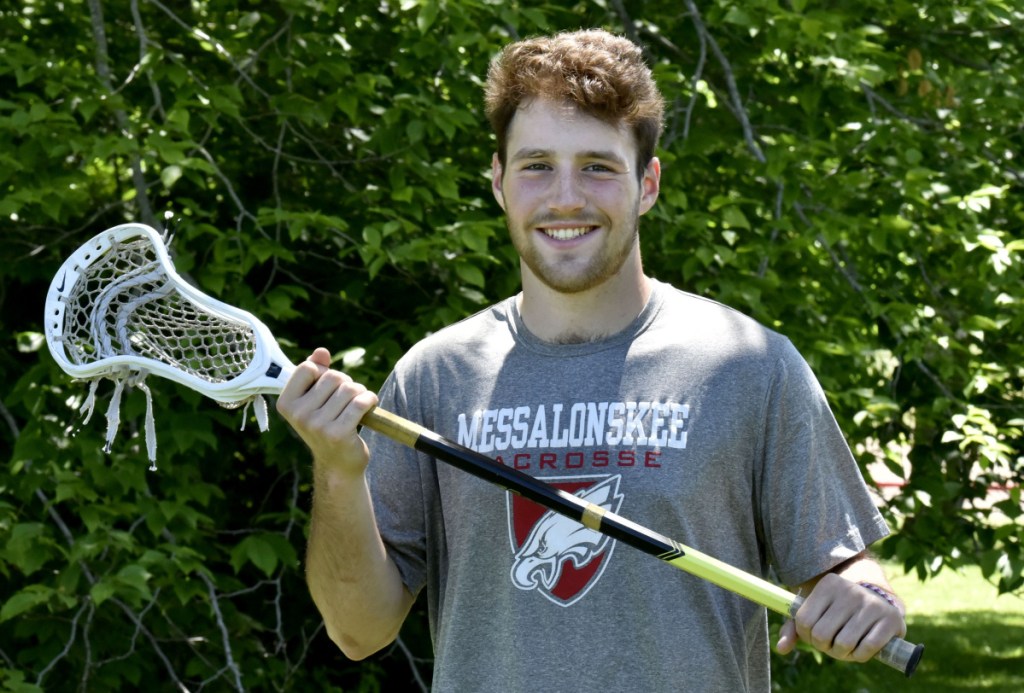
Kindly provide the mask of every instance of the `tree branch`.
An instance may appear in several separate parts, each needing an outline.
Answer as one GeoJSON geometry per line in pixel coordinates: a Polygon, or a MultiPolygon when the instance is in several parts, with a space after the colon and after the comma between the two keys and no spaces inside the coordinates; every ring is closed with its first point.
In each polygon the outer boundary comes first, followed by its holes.
{"type": "Polygon", "coordinates": [[[47,674],[56,666],[58,662],[65,658],[70,651],[76,640],[76,636],[78,631],[78,621],[82,614],[91,604],[91,602],[84,600],[81,606],[75,614],[71,623],[71,631],[63,649],[38,673],[35,684],[41,688],[47,674]]]}
{"type": "Polygon", "coordinates": [[[766,163],[767,159],[755,139],[750,120],[741,99],[733,70],[729,61],[722,51],[717,42],[708,30],[694,0],[685,0],[689,14],[699,34],[707,43],[724,73],[728,94],[733,107],[733,111],[741,125],[745,142],[748,149],[759,162],[766,163]]]}
{"type": "MultiPolygon", "coordinates": [[[[778,221],[782,218],[785,183],[780,179],[776,181],[776,190],[775,201],[773,211],[773,217],[776,223],[773,226],[770,238],[770,242],[773,246],[779,235],[779,230],[778,221]]],[[[760,263],[757,275],[760,278],[765,278],[769,265],[769,256],[766,254],[762,259],[760,263]]]]}
{"type": "Polygon", "coordinates": [[[20,430],[16,421],[1,399],[0,400],[0,417],[2,417],[7,424],[12,434],[12,437],[15,441],[20,436],[20,430]]]}
{"type": "MultiPolygon", "coordinates": [[[[230,670],[234,679],[234,683],[236,691],[244,691],[239,668],[233,657],[230,639],[230,634],[224,620],[217,595],[216,587],[203,570],[196,572],[207,588],[211,604],[222,639],[222,645],[224,649],[226,662],[226,668],[230,670]]],[[[170,534],[166,529],[165,533],[170,534]]]]}
{"type": "Polygon", "coordinates": [[[111,597],[110,601],[119,607],[128,617],[140,632],[144,634],[151,645],[155,653],[164,665],[167,672],[173,682],[179,690],[184,691],[189,690],[184,685],[175,672],[172,664],[160,646],[159,642],[149,629],[145,627],[140,616],[135,613],[130,607],[119,599],[111,597]]]}
{"type": "MultiPolygon", "coordinates": [[[[115,93],[109,62],[108,44],[105,32],[101,0],[87,0],[90,12],[94,43],[94,65],[101,84],[111,96],[115,93]]],[[[155,226],[155,221],[141,164],[141,156],[136,148],[130,155],[130,170],[140,215],[143,222],[151,226],[155,226]]],[[[112,113],[122,133],[131,133],[131,123],[123,109],[115,108],[112,113]]]]}
{"type": "Polygon", "coordinates": [[[902,120],[912,123],[923,129],[929,130],[937,128],[941,126],[939,122],[928,119],[914,117],[901,111],[871,88],[869,84],[863,81],[859,81],[859,86],[867,98],[872,111],[873,119],[876,119],[873,106],[876,102],[882,105],[888,111],[902,120]]]}
{"type": "Polygon", "coordinates": [[[397,648],[401,650],[407,661],[419,688],[424,693],[429,693],[430,687],[423,678],[417,666],[418,660],[404,642],[400,635],[395,641],[397,648]]]}
{"type": "MultiPolygon", "coordinates": [[[[130,5],[130,9],[139,43],[139,67],[144,63],[148,50],[148,46],[152,43],[149,38],[142,20],[138,5],[138,0],[131,0],[130,5]]],[[[148,81],[154,100],[154,107],[163,120],[167,117],[163,107],[162,95],[158,85],[151,75],[148,75],[148,81]]]]}
{"type": "Polygon", "coordinates": [[[622,0],[612,0],[612,4],[620,20],[627,38],[638,46],[643,46],[638,36],[637,30],[633,20],[629,15],[622,0]]]}

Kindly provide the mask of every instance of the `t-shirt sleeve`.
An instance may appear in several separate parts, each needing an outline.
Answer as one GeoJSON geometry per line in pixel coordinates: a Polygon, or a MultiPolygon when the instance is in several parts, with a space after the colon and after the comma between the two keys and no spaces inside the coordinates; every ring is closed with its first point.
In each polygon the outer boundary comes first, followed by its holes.
{"type": "MultiPolygon", "coordinates": [[[[424,484],[432,484],[423,477],[433,472],[433,465],[426,456],[381,434],[364,428],[361,433],[370,450],[370,459],[367,476],[378,528],[389,555],[395,563],[406,587],[415,597],[427,581],[425,497],[423,492],[424,484]]],[[[403,417],[410,417],[396,374],[392,373],[379,392],[380,408],[403,417]]]]}
{"type": "Polygon", "coordinates": [[[770,561],[782,581],[791,586],[796,586],[830,569],[861,552],[872,543],[890,532],[874,503],[850,449],[828,405],[825,395],[807,363],[787,340],[764,402],[764,421],[760,509],[770,561]]]}

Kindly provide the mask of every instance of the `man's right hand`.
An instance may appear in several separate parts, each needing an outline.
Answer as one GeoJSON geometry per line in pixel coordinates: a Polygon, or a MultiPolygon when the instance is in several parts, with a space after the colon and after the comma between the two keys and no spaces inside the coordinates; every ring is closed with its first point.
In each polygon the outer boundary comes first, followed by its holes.
{"type": "Polygon", "coordinates": [[[277,409],[310,448],[315,461],[345,475],[356,476],[362,475],[369,461],[368,449],[357,433],[357,427],[363,416],[378,404],[377,396],[343,373],[330,369],[331,357],[329,351],[318,347],[305,361],[297,366],[277,401],[277,409]]]}

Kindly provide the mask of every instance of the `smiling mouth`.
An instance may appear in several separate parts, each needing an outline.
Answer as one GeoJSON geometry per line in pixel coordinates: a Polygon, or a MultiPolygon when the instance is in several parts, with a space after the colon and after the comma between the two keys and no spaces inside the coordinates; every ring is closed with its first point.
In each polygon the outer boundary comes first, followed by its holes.
{"type": "Polygon", "coordinates": [[[573,240],[589,233],[597,228],[597,226],[582,226],[570,228],[559,228],[555,229],[549,228],[540,228],[541,231],[550,238],[561,241],[573,240]]]}

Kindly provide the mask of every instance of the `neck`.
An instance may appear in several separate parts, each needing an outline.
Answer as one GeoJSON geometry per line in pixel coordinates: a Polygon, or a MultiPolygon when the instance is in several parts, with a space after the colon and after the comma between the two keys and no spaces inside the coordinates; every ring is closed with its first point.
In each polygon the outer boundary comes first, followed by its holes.
{"type": "Polygon", "coordinates": [[[518,300],[518,308],[526,327],[541,340],[553,343],[579,343],[597,340],[621,332],[637,317],[646,305],[652,290],[650,279],[644,275],[638,256],[634,254],[617,274],[600,285],[586,291],[568,294],[557,291],[542,283],[524,264],[522,268],[523,291],[518,300]]]}

